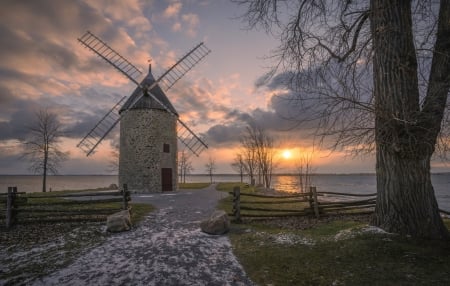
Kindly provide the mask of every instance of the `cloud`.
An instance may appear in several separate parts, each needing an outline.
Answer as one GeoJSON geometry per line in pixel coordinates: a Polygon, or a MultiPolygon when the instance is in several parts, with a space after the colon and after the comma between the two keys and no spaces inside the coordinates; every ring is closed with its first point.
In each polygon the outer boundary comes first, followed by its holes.
{"type": "Polygon", "coordinates": [[[169,4],[169,6],[165,9],[163,13],[163,17],[168,19],[171,18],[176,18],[178,17],[183,5],[179,2],[174,2],[176,3],[169,4]]]}
{"type": "MultiPolygon", "coordinates": [[[[157,15],[154,16],[156,21],[160,21],[167,22],[171,23],[171,32],[177,32],[182,33],[189,37],[196,37],[198,28],[200,21],[199,16],[193,12],[183,13],[183,3],[176,1],[178,2],[171,3],[163,10],[161,16],[157,15]]],[[[201,3],[196,3],[199,5],[204,5],[201,3]]]]}
{"type": "Polygon", "coordinates": [[[187,28],[186,31],[187,35],[192,37],[196,36],[198,26],[200,21],[198,15],[191,13],[187,14],[182,15],[182,19],[184,23],[185,23],[187,28]]]}

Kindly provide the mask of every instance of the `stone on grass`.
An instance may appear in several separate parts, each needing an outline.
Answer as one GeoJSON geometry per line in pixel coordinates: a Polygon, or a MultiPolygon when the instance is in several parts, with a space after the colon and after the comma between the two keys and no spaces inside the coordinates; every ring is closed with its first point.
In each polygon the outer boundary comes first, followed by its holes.
{"type": "Polygon", "coordinates": [[[225,233],[229,231],[230,227],[230,222],[228,216],[226,212],[222,210],[217,210],[219,211],[214,211],[214,213],[207,219],[201,222],[200,225],[202,231],[208,234],[216,235],[220,235],[225,233]]]}
{"type": "Polygon", "coordinates": [[[131,219],[129,210],[124,210],[119,212],[118,212],[111,215],[107,217],[107,231],[112,232],[121,232],[130,230],[131,226],[131,219]]]}
{"type": "Polygon", "coordinates": [[[117,184],[111,183],[113,184],[110,184],[108,188],[111,189],[117,190],[118,188],[117,184]]]}

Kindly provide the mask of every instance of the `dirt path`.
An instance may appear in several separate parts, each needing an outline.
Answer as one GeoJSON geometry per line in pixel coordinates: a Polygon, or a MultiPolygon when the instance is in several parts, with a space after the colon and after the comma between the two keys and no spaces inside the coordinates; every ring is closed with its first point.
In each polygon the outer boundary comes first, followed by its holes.
{"type": "Polygon", "coordinates": [[[242,268],[231,251],[231,246],[227,236],[210,236],[203,233],[199,230],[199,221],[209,215],[214,209],[219,199],[226,194],[218,192],[212,186],[202,190],[187,190],[174,193],[139,195],[134,195],[132,200],[151,203],[159,209],[153,213],[137,228],[131,231],[110,236],[104,244],[89,251],[69,266],[35,282],[34,285],[253,285],[251,281],[247,278],[242,268]]]}

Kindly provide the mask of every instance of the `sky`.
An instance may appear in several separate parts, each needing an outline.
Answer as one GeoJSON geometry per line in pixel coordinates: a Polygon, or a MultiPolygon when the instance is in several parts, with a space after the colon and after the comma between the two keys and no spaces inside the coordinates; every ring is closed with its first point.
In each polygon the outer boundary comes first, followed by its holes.
{"type": "MultiPolygon", "coordinates": [[[[198,157],[190,156],[195,173],[205,173],[205,164],[211,157],[215,161],[217,173],[233,173],[231,166],[233,159],[240,150],[239,140],[246,125],[251,121],[266,130],[275,138],[277,173],[294,172],[302,154],[312,154],[314,171],[320,173],[362,173],[375,171],[375,161],[372,155],[353,157],[343,150],[331,151],[325,146],[318,146],[307,127],[303,128],[292,121],[284,119],[292,106],[278,96],[284,92],[272,86],[258,84],[274,63],[270,59],[271,52],[278,46],[278,41],[261,30],[248,30],[245,22],[239,17],[245,12],[245,8],[226,0],[66,0],[62,1],[40,0],[26,1],[0,0],[0,174],[31,174],[26,161],[19,158],[23,150],[21,142],[27,135],[27,127],[33,123],[36,111],[46,108],[57,114],[66,134],[60,141],[60,148],[70,154],[59,170],[59,174],[110,174],[111,153],[117,144],[119,126],[115,128],[97,149],[95,154],[88,157],[75,146],[95,124],[122,96],[131,94],[136,86],[113,68],[79,44],[77,39],[88,30],[96,35],[145,73],[151,58],[153,75],[159,76],[180,57],[202,40],[212,52],[180,81],[166,93],[185,123],[198,134],[204,137],[209,148],[198,157]],[[283,156],[288,149],[292,156],[283,156]]],[[[450,171],[450,163],[434,160],[432,166],[433,171],[450,171]]]]}

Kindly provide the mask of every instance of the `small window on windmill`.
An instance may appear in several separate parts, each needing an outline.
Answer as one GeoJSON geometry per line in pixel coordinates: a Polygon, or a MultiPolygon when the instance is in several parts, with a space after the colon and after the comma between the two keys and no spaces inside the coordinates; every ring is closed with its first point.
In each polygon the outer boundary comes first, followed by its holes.
{"type": "Polygon", "coordinates": [[[163,145],[163,152],[166,153],[170,153],[170,145],[165,143],[163,145]]]}

